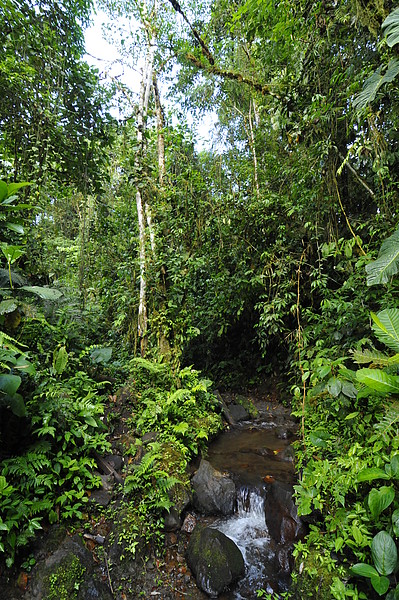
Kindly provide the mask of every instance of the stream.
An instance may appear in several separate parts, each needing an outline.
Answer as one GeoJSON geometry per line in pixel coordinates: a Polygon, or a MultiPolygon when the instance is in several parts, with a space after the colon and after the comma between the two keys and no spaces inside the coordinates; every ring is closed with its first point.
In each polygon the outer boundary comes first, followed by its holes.
{"type": "Polygon", "coordinates": [[[295,433],[295,424],[290,420],[289,411],[279,405],[271,406],[271,402],[258,405],[259,415],[255,421],[245,421],[220,435],[209,447],[207,460],[219,471],[228,472],[236,483],[237,491],[236,511],[232,516],[218,519],[210,525],[219,530],[233,540],[242,552],[246,566],[246,576],[227,594],[220,596],[224,600],[232,599],[247,600],[256,598],[256,590],[263,589],[270,593],[285,591],[289,585],[289,575],[285,572],[277,570],[275,564],[276,542],[270,537],[265,520],[265,509],[264,504],[268,486],[273,481],[288,483],[294,483],[293,451],[290,443],[295,433]]]}

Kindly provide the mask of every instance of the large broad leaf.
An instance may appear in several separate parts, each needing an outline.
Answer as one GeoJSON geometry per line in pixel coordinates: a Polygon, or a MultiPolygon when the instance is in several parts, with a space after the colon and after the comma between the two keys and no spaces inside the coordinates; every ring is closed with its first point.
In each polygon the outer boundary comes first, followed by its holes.
{"type": "Polygon", "coordinates": [[[358,380],[372,390],[380,393],[389,395],[392,394],[399,394],[399,376],[388,375],[386,372],[379,369],[371,369],[365,368],[357,371],[356,374],[358,380]]]}
{"type": "Polygon", "coordinates": [[[379,489],[372,489],[368,496],[368,503],[372,516],[376,518],[392,503],[395,497],[395,490],[391,487],[384,486],[379,489]]]}
{"type": "Polygon", "coordinates": [[[380,531],[373,539],[371,545],[371,550],[374,564],[378,572],[382,575],[390,575],[394,570],[396,566],[398,557],[395,543],[391,536],[386,531],[380,531]]]}
{"type": "Polygon", "coordinates": [[[7,396],[6,401],[11,410],[16,416],[21,417],[27,416],[26,409],[24,401],[22,396],[18,393],[11,396],[7,396]]]}
{"type": "Polygon", "coordinates": [[[97,348],[93,350],[90,354],[90,357],[93,362],[99,364],[103,363],[105,364],[109,362],[112,356],[112,348],[110,347],[103,347],[101,348],[97,348]]]}
{"type": "Polygon", "coordinates": [[[368,468],[364,469],[358,473],[357,478],[357,482],[366,482],[373,481],[377,479],[383,479],[385,480],[390,479],[390,476],[383,470],[374,466],[373,468],[368,468]]]}
{"type": "Polygon", "coordinates": [[[383,74],[384,65],[381,65],[372,75],[368,77],[364,83],[362,91],[353,98],[353,106],[356,111],[361,111],[370,103],[375,99],[378,91],[384,83],[389,83],[393,81],[399,73],[399,60],[393,58],[388,64],[385,74],[383,74]]]}
{"type": "Polygon", "coordinates": [[[0,391],[7,395],[12,396],[15,394],[21,384],[21,377],[11,374],[0,374],[0,391]]]}
{"type": "Polygon", "coordinates": [[[8,299],[1,302],[0,303],[0,315],[11,313],[16,310],[18,305],[16,301],[13,299],[8,299]]]}
{"type": "Polygon", "coordinates": [[[387,37],[387,42],[388,46],[392,47],[398,43],[399,43],[399,8],[397,8],[389,14],[382,24],[382,28],[383,32],[387,37]]]}
{"type": "Polygon", "coordinates": [[[396,309],[386,309],[376,314],[371,311],[371,315],[373,322],[373,329],[377,338],[388,347],[397,353],[399,352],[399,309],[395,308],[396,309]]]}
{"type": "Polygon", "coordinates": [[[388,578],[384,576],[376,575],[378,576],[372,576],[371,578],[371,582],[374,589],[380,596],[384,595],[388,590],[390,585],[390,582],[388,578]]]}
{"type": "Polygon", "coordinates": [[[2,202],[8,195],[8,188],[7,184],[3,181],[0,180],[0,202],[2,202]]]}
{"type": "Polygon", "coordinates": [[[331,439],[330,435],[327,431],[323,430],[315,430],[310,433],[309,437],[310,441],[314,446],[322,448],[326,448],[327,446],[327,441],[331,439]]]}
{"type": "Polygon", "coordinates": [[[374,261],[366,265],[367,279],[367,285],[371,286],[372,285],[387,283],[393,275],[398,274],[399,262],[399,228],[393,234],[384,241],[380,249],[378,258],[374,261]]]}
{"type": "Polygon", "coordinates": [[[18,183],[12,183],[8,184],[8,195],[10,196],[16,191],[24,187],[32,185],[30,182],[20,182],[18,183]]]}
{"type": "Polygon", "coordinates": [[[11,264],[15,262],[18,258],[24,254],[25,250],[23,250],[21,246],[11,245],[7,244],[3,242],[3,243],[0,244],[0,247],[3,253],[6,258],[7,262],[11,263],[11,264]]]}
{"type": "Polygon", "coordinates": [[[350,568],[351,572],[356,575],[365,577],[370,578],[373,576],[377,576],[379,574],[378,573],[374,567],[370,565],[363,563],[358,563],[354,565],[350,568]]]}
{"type": "Polygon", "coordinates": [[[62,374],[65,369],[68,362],[68,353],[64,345],[54,351],[53,358],[53,369],[56,374],[62,374]]]}
{"type": "Polygon", "coordinates": [[[10,222],[6,222],[5,225],[8,229],[17,233],[21,235],[23,235],[25,231],[22,225],[21,225],[17,223],[10,222]]]}
{"type": "Polygon", "coordinates": [[[62,292],[56,289],[52,288],[47,288],[39,286],[22,286],[20,289],[30,292],[35,294],[41,298],[47,300],[57,300],[62,296],[62,292]]]}

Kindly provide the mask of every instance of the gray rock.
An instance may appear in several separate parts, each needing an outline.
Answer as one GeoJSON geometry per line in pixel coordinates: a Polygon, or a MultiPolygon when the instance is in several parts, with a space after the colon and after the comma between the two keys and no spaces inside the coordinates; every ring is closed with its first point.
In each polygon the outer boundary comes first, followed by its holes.
{"type": "Polygon", "coordinates": [[[243,406],[239,404],[231,404],[229,407],[229,411],[235,422],[251,419],[249,414],[243,406]]]}
{"type": "Polygon", "coordinates": [[[206,527],[202,528],[197,526],[191,536],[187,550],[187,561],[189,566],[196,578],[197,586],[212,598],[216,598],[229,586],[245,575],[245,570],[244,560],[241,552],[234,542],[218,530],[206,527]]]}
{"type": "Polygon", "coordinates": [[[230,478],[213,468],[208,461],[202,460],[198,470],[192,479],[192,485],[194,490],[193,501],[195,507],[201,512],[208,515],[215,514],[229,515],[233,512],[236,493],[235,483],[230,478]]]}
{"type": "Polygon", "coordinates": [[[283,543],[291,543],[301,538],[305,533],[304,525],[298,516],[296,507],[293,498],[293,486],[288,483],[275,481],[268,486],[265,503],[265,519],[270,535],[278,544],[283,543]]]}
{"type": "Polygon", "coordinates": [[[180,528],[181,524],[181,520],[179,511],[174,507],[172,507],[169,511],[165,513],[164,522],[164,526],[165,530],[169,532],[171,531],[175,531],[180,528]]]}
{"type": "Polygon", "coordinates": [[[45,560],[38,563],[32,572],[29,594],[23,597],[30,600],[112,600],[112,595],[109,589],[101,580],[99,576],[95,571],[95,565],[91,553],[87,550],[80,536],[76,535],[72,537],[66,536],[56,551],[48,556],[45,560]]]}

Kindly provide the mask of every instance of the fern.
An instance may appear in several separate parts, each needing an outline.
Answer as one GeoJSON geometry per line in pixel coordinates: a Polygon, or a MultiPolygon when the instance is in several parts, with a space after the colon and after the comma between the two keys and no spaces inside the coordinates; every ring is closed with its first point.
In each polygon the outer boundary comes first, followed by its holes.
{"type": "Polygon", "coordinates": [[[351,353],[354,361],[358,364],[371,364],[371,366],[388,366],[395,365],[399,363],[399,354],[395,354],[394,356],[390,357],[384,353],[373,349],[365,349],[361,350],[353,350],[351,353]]]}
{"type": "Polygon", "coordinates": [[[382,436],[385,441],[388,441],[398,436],[399,434],[399,402],[395,401],[390,404],[387,408],[385,413],[380,422],[375,425],[376,431],[382,436]]]}

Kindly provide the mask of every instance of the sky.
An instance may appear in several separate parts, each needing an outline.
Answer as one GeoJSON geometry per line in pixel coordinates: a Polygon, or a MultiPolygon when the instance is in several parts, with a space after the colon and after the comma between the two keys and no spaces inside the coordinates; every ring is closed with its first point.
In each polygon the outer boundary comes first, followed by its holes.
{"type": "MultiPolygon", "coordinates": [[[[134,92],[138,94],[140,89],[140,74],[139,70],[140,66],[135,70],[122,65],[117,49],[104,39],[102,31],[102,24],[111,22],[109,18],[103,11],[98,10],[93,19],[93,23],[85,32],[86,54],[85,59],[89,64],[98,68],[101,75],[106,78],[117,78],[126,85],[134,92]]],[[[198,132],[198,139],[196,144],[197,150],[212,148],[212,135],[217,119],[216,113],[212,112],[199,119],[195,119],[190,113],[186,114],[187,121],[190,126],[198,132]]],[[[116,106],[111,112],[115,118],[123,117],[116,106]]]]}

